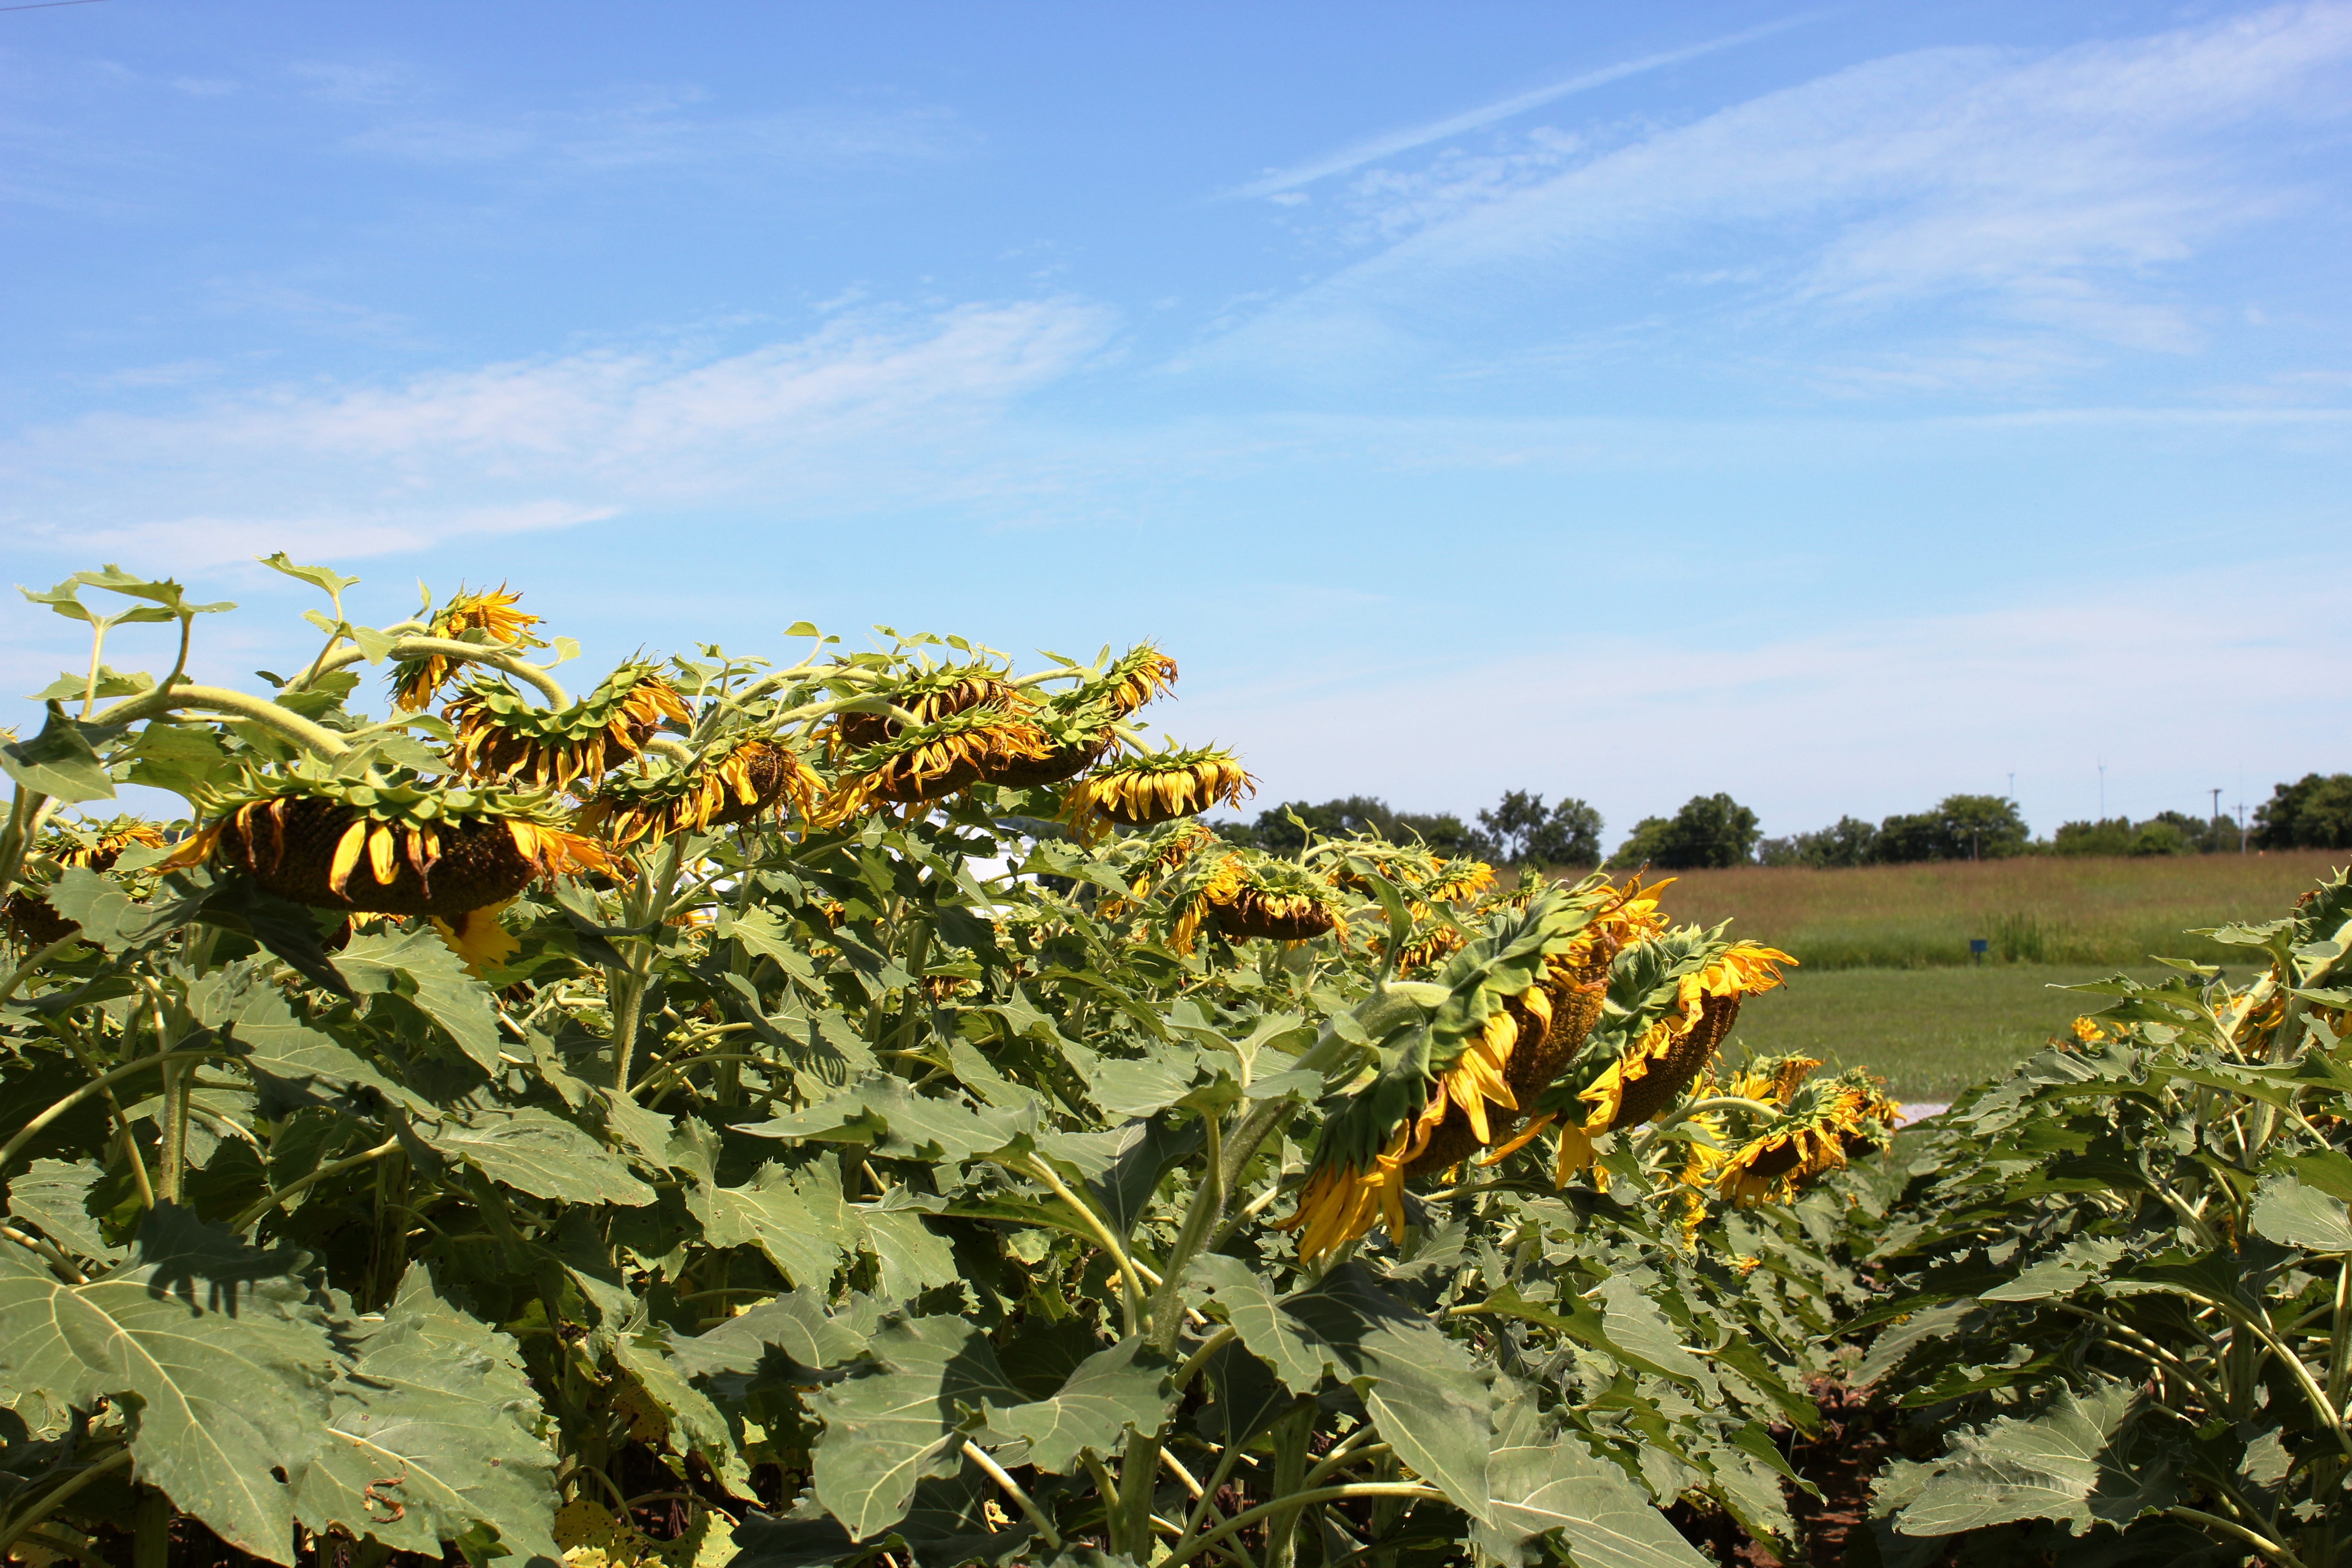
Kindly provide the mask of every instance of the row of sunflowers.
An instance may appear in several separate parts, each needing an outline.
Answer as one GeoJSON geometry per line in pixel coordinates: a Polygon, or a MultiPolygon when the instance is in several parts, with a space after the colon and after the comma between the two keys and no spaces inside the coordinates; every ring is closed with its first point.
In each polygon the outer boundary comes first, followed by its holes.
{"type": "Polygon", "coordinates": [[[1155,646],[1033,670],[962,639],[884,634],[867,653],[816,635],[802,658],[633,658],[578,699],[558,679],[570,650],[508,591],[466,592],[384,627],[351,621],[340,574],[271,559],[329,596],[318,656],[265,696],[186,679],[196,606],[173,584],[89,572],[37,598],[94,627],[89,669],[50,689],[45,728],[5,750],[17,790],[0,850],[15,965],[4,983],[9,1222],[0,1255],[0,1542],[67,1557],[183,1521],[258,1561],[307,1562],[330,1547],[639,1563],[1301,1562],[1583,1561],[1630,1540],[1653,1562],[1702,1562],[1662,1509],[1790,1542],[1775,1426],[1810,1425],[1822,1330],[1867,1292],[1823,1237],[1895,1117],[1868,1076],[1722,1055],[1744,1001],[1780,984],[1788,954],[1671,921],[1641,878],[1561,885],[1369,837],[1314,841],[1296,858],[1227,845],[1204,816],[1253,787],[1229,752],[1152,742],[1139,716],[1178,677],[1155,646]],[[161,681],[104,664],[108,630],[126,618],[178,624],[179,661],[161,681]],[[174,790],[190,814],[171,826],[89,815],[121,782],[174,790]],[[362,664],[383,668],[390,711],[360,712],[362,664]],[[94,589],[138,606],[110,619],[80,603],[94,589]]]}

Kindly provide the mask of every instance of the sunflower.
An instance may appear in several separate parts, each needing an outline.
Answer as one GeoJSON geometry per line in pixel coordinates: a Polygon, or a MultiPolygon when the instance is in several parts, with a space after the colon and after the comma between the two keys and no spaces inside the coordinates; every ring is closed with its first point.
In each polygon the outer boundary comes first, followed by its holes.
{"type": "Polygon", "coordinates": [[[1801,1121],[1791,1125],[1777,1127],[1746,1142],[1726,1158],[1715,1185],[1721,1198],[1748,1206],[1769,1199],[1786,1202],[1793,1197],[1802,1183],[1848,1163],[1842,1135],[1837,1128],[1801,1121]]]}
{"type": "Polygon", "coordinates": [[[1100,763],[1114,752],[1118,740],[1107,711],[1098,706],[1072,704],[1065,699],[1041,710],[1030,710],[1030,716],[1044,734],[1045,750],[1038,756],[1015,755],[998,759],[982,770],[982,782],[1011,788],[1039,788],[1063,783],[1100,763]]]}
{"type": "Polygon", "coordinates": [[[1596,879],[1564,896],[1551,894],[1525,911],[1501,911],[1449,963],[1443,984],[1476,992],[1498,952],[1520,954],[1510,972],[1532,982],[1503,994],[1485,1017],[1462,1033],[1442,1040],[1433,1029],[1419,1048],[1408,1046],[1324,1126],[1308,1181],[1284,1228],[1302,1228],[1300,1257],[1319,1257],[1361,1236],[1377,1218],[1402,1236],[1405,1181],[1449,1169],[1483,1145],[1502,1145],[1497,1156],[1527,1141],[1505,1142],[1546,1083],[1543,1076],[1572,1057],[1597,1018],[1608,980],[1608,960],[1558,963],[1573,950],[1573,935],[1598,913],[1613,889],[1596,879]]]}
{"type": "Polygon", "coordinates": [[[1750,942],[1733,943],[1702,967],[1679,978],[1671,1012],[1650,1026],[1579,1098],[1593,1109],[1583,1124],[1588,1134],[1641,1126],[1667,1108],[1708,1062],[1737,1017],[1742,997],[1780,984],[1778,963],[1795,963],[1788,954],[1750,942]]]}
{"type": "Polygon", "coordinates": [[[432,917],[429,922],[449,948],[466,961],[468,972],[480,978],[484,967],[499,968],[520,949],[520,943],[500,925],[499,918],[512,900],[464,911],[452,918],[432,917]]]}
{"type": "Polygon", "coordinates": [[[1116,717],[1126,718],[1168,691],[1179,678],[1176,662],[1149,642],[1129,650],[1108,667],[1099,679],[1087,686],[1088,693],[1099,692],[1116,717]]]}
{"type": "Polygon", "coordinates": [[[249,776],[238,792],[209,795],[205,804],[217,816],[163,865],[190,867],[210,858],[226,869],[241,872],[270,893],[315,907],[451,920],[516,897],[534,879],[590,871],[612,875],[614,865],[597,844],[568,830],[548,795],[415,784],[363,784],[311,775],[249,776]]]}
{"type": "Polygon", "coordinates": [[[559,710],[532,704],[501,679],[478,676],[467,681],[443,713],[458,729],[452,751],[453,770],[461,776],[485,780],[511,780],[544,789],[568,790],[582,781],[593,782],[620,763],[639,753],[665,719],[683,723],[690,717],[680,695],[647,664],[629,663],[619,668],[591,694],[559,710]]]}
{"type": "Polygon", "coordinates": [[[1208,880],[1202,895],[1209,919],[1229,938],[1303,942],[1338,929],[1345,942],[1346,925],[1328,899],[1328,888],[1304,871],[1284,863],[1249,866],[1238,856],[1227,858],[1208,880]]]}
{"type": "Polygon", "coordinates": [[[1064,818],[1085,837],[1098,835],[1108,822],[1141,827],[1203,813],[1221,804],[1236,805],[1255,789],[1255,782],[1231,753],[1213,747],[1185,751],[1166,751],[1122,758],[1080,781],[1068,794],[1064,818]]]}
{"type": "Polygon", "coordinates": [[[753,819],[791,807],[805,817],[813,814],[824,783],[806,762],[784,745],[768,739],[746,738],[708,752],[693,765],[647,773],[617,772],[609,775],[579,815],[577,826],[621,847],[649,839],[656,845],[675,834],[691,834],[753,819]]]}
{"type": "MultiPolygon", "coordinates": [[[[919,726],[928,726],[956,714],[984,706],[1000,710],[1022,710],[1033,705],[1032,700],[1006,681],[1004,669],[976,663],[934,667],[919,670],[895,686],[877,688],[866,694],[883,697],[918,721],[919,726]]],[[[891,714],[850,711],[835,714],[828,727],[828,749],[836,756],[878,746],[899,735],[906,726],[891,714]]]]}
{"type": "MultiPolygon", "coordinates": [[[[488,646],[510,647],[545,646],[529,636],[529,627],[541,623],[541,618],[514,609],[520,595],[508,593],[503,583],[499,590],[469,594],[462,587],[429,622],[427,636],[446,640],[465,640],[466,633],[478,631],[487,635],[488,646]]],[[[462,661],[438,654],[396,663],[391,671],[395,706],[409,712],[422,710],[462,661]]]]}
{"type": "Polygon", "coordinates": [[[1013,761],[1040,757],[1049,750],[1045,731],[1019,710],[990,704],[962,709],[915,729],[906,730],[845,759],[832,794],[817,806],[814,819],[826,826],[836,825],[877,802],[908,806],[938,801],[973,784],[1013,761]]]}
{"type": "MultiPolygon", "coordinates": [[[[133,817],[120,816],[95,827],[63,823],[44,836],[36,853],[61,868],[79,868],[100,872],[111,869],[123,852],[133,847],[161,847],[165,842],[161,828],[133,817]]],[[[0,923],[26,948],[44,947],[79,930],[78,923],[62,917],[37,889],[28,887],[11,893],[0,907],[0,923]]]]}

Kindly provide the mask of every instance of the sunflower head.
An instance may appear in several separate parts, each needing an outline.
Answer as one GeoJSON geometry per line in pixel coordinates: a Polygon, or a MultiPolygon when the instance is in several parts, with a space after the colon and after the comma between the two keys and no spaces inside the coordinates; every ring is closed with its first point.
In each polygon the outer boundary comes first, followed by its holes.
{"type": "Polygon", "coordinates": [[[1203,813],[1221,804],[1236,805],[1255,790],[1255,782],[1230,752],[1214,748],[1158,752],[1125,757],[1087,776],[1069,791],[1064,818],[1084,837],[1097,836],[1111,823],[1130,826],[1147,826],[1203,813]]]}
{"type": "Polygon", "coordinates": [[[690,716],[679,693],[649,664],[632,662],[618,668],[593,692],[561,710],[530,702],[501,678],[478,675],[466,681],[443,713],[457,729],[451,759],[457,775],[478,780],[507,780],[541,789],[568,790],[583,782],[592,783],[638,753],[665,721],[685,723],[690,716]]]}
{"type": "MultiPolygon", "coordinates": [[[[481,640],[488,646],[512,648],[546,646],[529,632],[541,618],[515,609],[520,595],[509,592],[503,584],[499,589],[470,593],[463,587],[428,621],[428,636],[444,640],[481,640]]],[[[404,710],[415,711],[426,707],[460,661],[438,655],[396,663],[391,672],[395,704],[404,710]]]]}
{"type": "MultiPolygon", "coordinates": [[[[923,668],[891,684],[877,688],[866,694],[883,698],[926,727],[961,712],[984,706],[999,711],[1023,711],[1034,705],[1032,699],[1008,683],[1004,668],[976,662],[923,668]]],[[[907,726],[891,714],[846,711],[835,714],[828,725],[828,749],[837,757],[878,746],[898,735],[907,726]]]]}
{"type": "MultiPolygon", "coordinates": [[[[61,867],[102,871],[111,870],[126,849],[162,847],[166,842],[159,826],[126,815],[98,825],[71,822],[54,824],[37,844],[35,856],[61,867]]],[[[39,890],[49,884],[50,875],[35,871],[29,864],[21,880],[26,883],[0,902],[0,925],[26,948],[40,948],[72,933],[79,925],[60,915],[39,890]]]]}
{"type": "Polygon", "coordinates": [[[1042,757],[1049,749],[1046,732],[1029,718],[1026,710],[987,704],[964,708],[915,729],[901,731],[842,760],[835,787],[813,815],[818,823],[833,826],[877,803],[909,806],[930,804],[992,777],[1013,763],[1042,757]]]}
{"type": "Polygon", "coordinates": [[[824,782],[804,759],[777,740],[744,737],[710,749],[692,764],[639,771],[619,770],[608,775],[579,814],[578,827],[623,847],[648,840],[657,844],[673,835],[692,834],[793,810],[806,818],[814,815],[824,782]]]}
{"type": "Polygon", "coordinates": [[[1089,682],[1085,691],[1090,695],[1098,694],[1116,717],[1127,717],[1171,689],[1178,678],[1177,663],[1149,642],[1133,647],[1109,665],[1097,680],[1089,682]]]}
{"type": "Polygon", "coordinates": [[[163,865],[187,866],[210,858],[222,868],[245,874],[270,893],[314,907],[448,919],[514,898],[535,878],[614,870],[608,856],[593,842],[570,831],[558,804],[551,795],[404,780],[358,782],[311,773],[247,773],[234,786],[207,793],[201,805],[211,821],[163,865]]]}
{"type": "Polygon", "coordinates": [[[1329,899],[1329,886],[1287,861],[1267,861],[1253,865],[1237,856],[1225,858],[1203,886],[1202,898],[1209,918],[1228,938],[1301,942],[1338,930],[1346,941],[1346,925],[1329,899]]]}

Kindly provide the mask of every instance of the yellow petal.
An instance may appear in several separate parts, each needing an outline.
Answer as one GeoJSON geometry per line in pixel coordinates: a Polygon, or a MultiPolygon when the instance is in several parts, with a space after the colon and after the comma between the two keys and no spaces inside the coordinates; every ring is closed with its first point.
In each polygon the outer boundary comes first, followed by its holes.
{"type": "Polygon", "coordinates": [[[329,887],[338,896],[343,895],[346,884],[352,870],[356,866],[367,840],[368,824],[362,819],[352,823],[339,840],[330,868],[329,887]]]}

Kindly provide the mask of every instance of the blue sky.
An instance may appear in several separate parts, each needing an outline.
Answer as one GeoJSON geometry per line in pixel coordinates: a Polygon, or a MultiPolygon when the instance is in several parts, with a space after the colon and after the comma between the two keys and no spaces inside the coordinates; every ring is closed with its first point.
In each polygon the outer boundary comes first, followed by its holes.
{"type": "MultiPolygon", "coordinates": [[[[1271,799],[1359,791],[1465,813],[1512,786],[1591,799],[1618,831],[1699,791],[1731,790],[1779,833],[2011,785],[2038,828],[2110,813],[2262,799],[2274,779],[2349,767],[2346,532],[2352,507],[2352,5],[311,5],[104,1],[0,14],[0,209],[11,285],[0,298],[0,515],[14,579],[37,586],[101,560],[176,575],[247,609],[207,626],[200,672],[225,679],[310,648],[302,591],[249,565],[271,549],[359,573],[362,619],[405,614],[416,583],[511,582],[596,660],[702,640],[775,655],[792,621],[953,631],[1013,651],[1161,638],[1185,668],[1171,731],[1241,748],[1271,799]]],[[[25,607],[0,618],[0,675],[26,692],[79,661],[79,627],[25,607]]]]}

